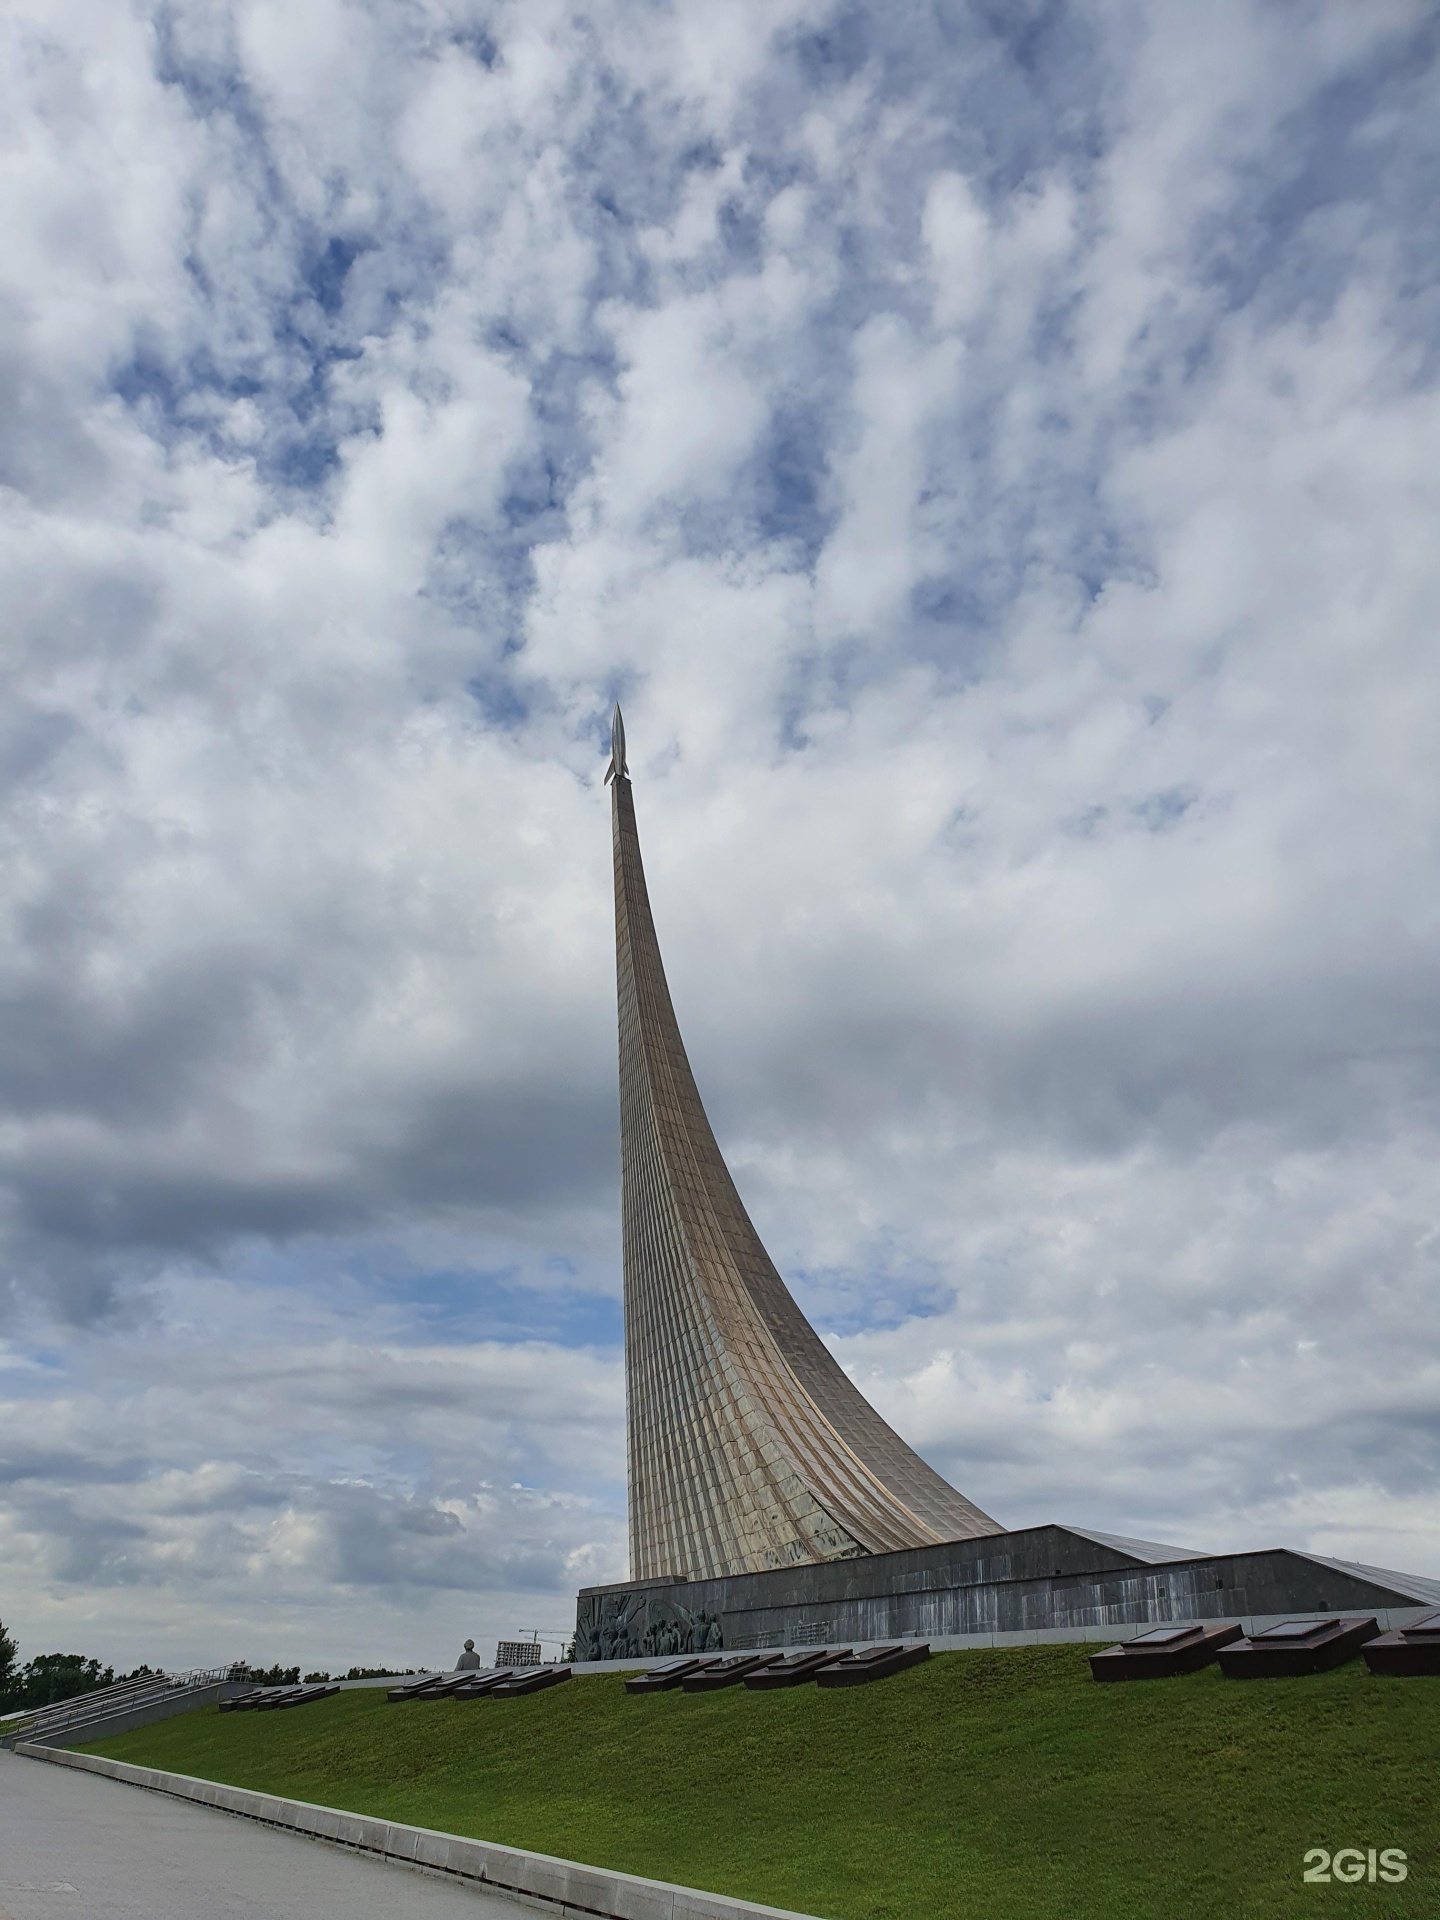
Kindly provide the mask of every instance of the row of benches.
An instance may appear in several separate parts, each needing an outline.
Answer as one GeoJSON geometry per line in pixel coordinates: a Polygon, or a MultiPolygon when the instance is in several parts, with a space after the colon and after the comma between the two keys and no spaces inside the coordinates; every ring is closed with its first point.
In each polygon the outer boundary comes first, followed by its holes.
{"type": "MultiPolygon", "coordinates": [[[[627,1692],[642,1693],[679,1689],[692,1693],[712,1691],[740,1684],[757,1691],[815,1682],[827,1688],[866,1684],[909,1668],[930,1657],[929,1644],[899,1644],[859,1649],[807,1649],[789,1653],[685,1656],[674,1658],[626,1681],[627,1692]]],[[[436,1674],[392,1688],[386,1697],[392,1703],[517,1697],[546,1690],[573,1677],[569,1664],[523,1668],[499,1668],[436,1674]]]]}
{"type": "MultiPolygon", "coordinates": [[[[1245,1678],[1317,1673],[1333,1669],[1362,1653],[1372,1672],[1390,1674],[1440,1673],[1440,1614],[1439,1610],[1405,1628],[1382,1635],[1374,1616],[1289,1621],[1246,1637],[1237,1624],[1178,1624],[1155,1628],[1090,1656],[1092,1675],[1099,1682],[1192,1673],[1217,1661],[1227,1677],[1245,1678]]],[[[823,1689],[865,1685],[907,1669],[931,1657],[929,1644],[899,1643],[891,1645],[672,1658],[625,1680],[627,1694],[675,1690],[700,1694],[740,1685],[757,1692],[814,1683],[823,1689]]],[[[435,1674],[388,1690],[389,1702],[518,1697],[549,1689],[573,1677],[569,1664],[435,1674]]],[[[337,1693],[334,1684],[259,1688],[220,1703],[219,1712],[288,1710],[337,1693]]]]}
{"type": "Polygon", "coordinates": [[[1440,1674],[1440,1614],[1438,1610],[1405,1628],[1382,1634],[1374,1616],[1287,1621],[1246,1637],[1238,1625],[1176,1625],[1157,1628],[1091,1656],[1092,1677],[1099,1681],[1162,1677],[1194,1672],[1217,1661],[1223,1674],[1231,1678],[1266,1678],[1327,1672],[1362,1654],[1372,1673],[1390,1675],[1440,1674]]]}
{"type": "Polygon", "coordinates": [[[899,1644],[859,1649],[810,1649],[791,1652],[688,1657],[670,1660],[626,1681],[626,1692],[636,1694],[678,1689],[688,1693],[709,1692],[740,1684],[757,1692],[814,1683],[825,1689],[868,1684],[914,1666],[930,1657],[929,1644],[899,1644]]]}
{"type": "Polygon", "coordinates": [[[440,1674],[390,1689],[386,1698],[391,1702],[433,1701],[446,1698],[460,1700],[521,1696],[545,1690],[570,1679],[573,1671],[568,1664],[522,1668],[501,1667],[440,1674]]]}
{"type": "Polygon", "coordinates": [[[221,1713],[282,1710],[300,1706],[331,1696],[340,1690],[337,1685],[302,1684],[270,1687],[258,1687],[219,1702],[217,1710],[221,1713]]]}

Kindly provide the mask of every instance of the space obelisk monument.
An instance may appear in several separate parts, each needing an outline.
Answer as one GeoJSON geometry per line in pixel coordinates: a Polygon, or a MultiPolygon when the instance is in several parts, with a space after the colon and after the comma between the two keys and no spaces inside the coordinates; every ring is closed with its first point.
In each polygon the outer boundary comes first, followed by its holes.
{"type": "Polygon", "coordinates": [[[620,709],[614,711],[611,769],[618,982],[630,1571],[626,1581],[579,1590],[575,1642],[579,1659],[602,1661],[726,1649],[830,1646],[911,1636],[971,1645],[1002,1633],[1023,1639],[1138,1624],[1343,1615],[1385,1608],[1402,1634],[1417,1613],[1440,1606],[1440,1582],[1282,1548],[1215,1554],[1052,1522],[1007,1532],[927,1466],[863,1398],[806,1321],[766,1253],[730,1178],[700,1100],[671,1004],[646,892],[620,709]]]}
{"type": "Polygon", "coordinates": [[[622,717],[615,708],[611,766],[618,994],[630,1574],[632,1581],[674,1576],[695,1580],[831,1561],[1000,1533],[999,1526],[920,1459],[857,1390],[795,1304],[746,1213],[706,1118],[671,1004],[644,879],[622,717]]]}

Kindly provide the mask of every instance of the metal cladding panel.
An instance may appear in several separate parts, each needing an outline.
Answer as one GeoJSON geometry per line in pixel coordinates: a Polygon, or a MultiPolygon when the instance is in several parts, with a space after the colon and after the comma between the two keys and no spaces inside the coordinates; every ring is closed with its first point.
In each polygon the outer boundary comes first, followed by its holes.
{"type": "Polygon", "coordinates": [[[612,808],[616,902],[631,1575],[637,1581],[675,1575],[706,1579],[830,1561],[1000,1533],[1002,1529],[921,1460],[863,1398],[806,1321],[765,1251],[732,1182],[701,1104],[669,996],[649,904],[622,744],[616,755],[612,808]]]}

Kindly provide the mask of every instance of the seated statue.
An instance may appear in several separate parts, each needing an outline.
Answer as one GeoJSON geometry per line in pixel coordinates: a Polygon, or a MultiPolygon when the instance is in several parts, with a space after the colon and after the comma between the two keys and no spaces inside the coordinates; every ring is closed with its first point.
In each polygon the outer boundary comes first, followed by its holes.
{"type": "Polygon", "coordinates": [[[467,1638],[464,1643],[464,1648],[455,1665],[455,1671],[477,1670],[483,1665],[481,1658],[475,1650],[475,1644],[473,1639],[467,1638]]]}

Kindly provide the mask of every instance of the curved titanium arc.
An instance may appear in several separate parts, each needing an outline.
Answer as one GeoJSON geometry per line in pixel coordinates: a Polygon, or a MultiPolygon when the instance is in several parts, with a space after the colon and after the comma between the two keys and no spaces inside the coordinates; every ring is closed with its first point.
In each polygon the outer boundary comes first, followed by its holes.
{"type": "Polygon", "coordinates": [[[932,1470],[871,1407],[809,1325],[767,1254],[735,1188],[703,1109],[674,1014],[651,916],[618,707],[611,762],[619,1020],[631,1578],[683,1574],[693,1579],[878,1552],[1000,1532],[1002,1528],[932,1470]]]}

